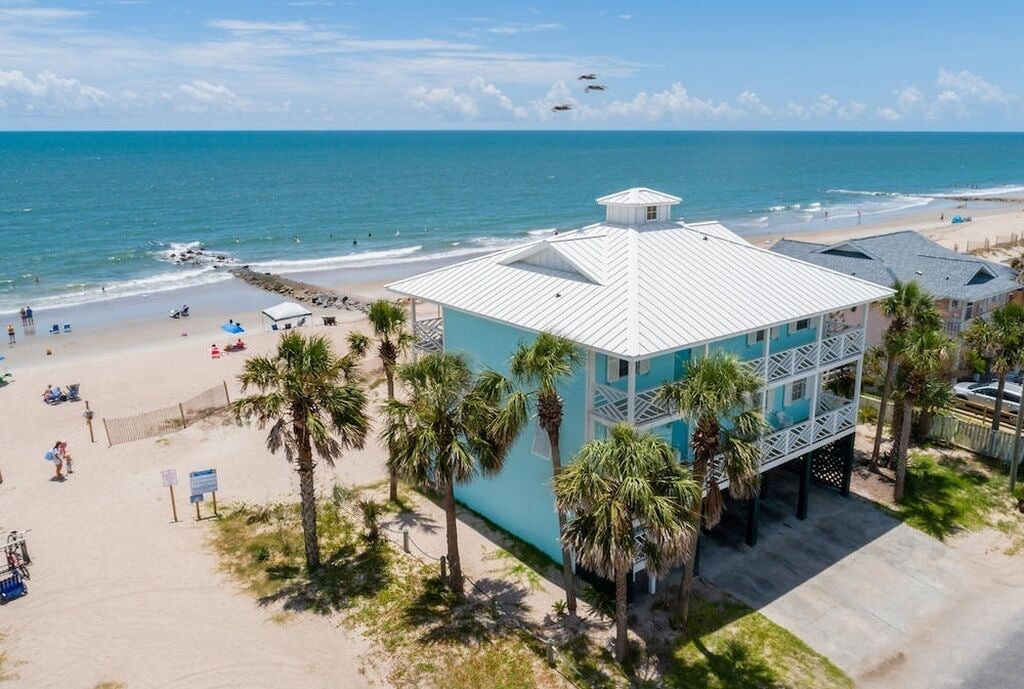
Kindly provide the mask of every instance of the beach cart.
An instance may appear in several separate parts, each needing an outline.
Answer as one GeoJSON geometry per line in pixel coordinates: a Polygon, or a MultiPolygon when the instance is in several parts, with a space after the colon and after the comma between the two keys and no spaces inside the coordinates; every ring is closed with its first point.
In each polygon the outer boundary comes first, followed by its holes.
{"type": "Polygon", "coordinates": [[[29,566],[31,562],[28,551],[24,533],[11,531],[5,544],[1,546],[4,551],[4,557],[2,561],[3,570],[0,570],[0,605],[28,593],[26,582],[30,577],[29,566]]]}

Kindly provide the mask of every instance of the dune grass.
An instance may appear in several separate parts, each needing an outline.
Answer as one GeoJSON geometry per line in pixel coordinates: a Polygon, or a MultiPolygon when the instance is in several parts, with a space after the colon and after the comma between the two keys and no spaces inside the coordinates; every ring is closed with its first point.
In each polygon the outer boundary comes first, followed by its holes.
{"type": "Polygon", "coordinates": [[[1024,542],[1024,517],[1016,509],[1017,498],[1024,497],[1024,492],[1017,496],[1011,496],[1007,489],[1005,471],[996,463],[968,456],[947,455],[921,451],[912,453],[909,460],[904,501],[894,508],[894,513],[908,524],[942,541],[962,531],[976,531],[988,527],[999,528],[1011,539],[1011,548],[1019,549],[1024,542]]]}

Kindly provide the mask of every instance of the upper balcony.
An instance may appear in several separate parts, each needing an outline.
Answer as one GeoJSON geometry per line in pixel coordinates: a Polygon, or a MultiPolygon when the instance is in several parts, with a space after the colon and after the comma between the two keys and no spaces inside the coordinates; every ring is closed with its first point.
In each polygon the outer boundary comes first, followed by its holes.
{"type": "MultiPolygon", "coordinates": [[[[845,329],[818,340],[743,362],[756,375],[765,379],[765,387],[779,385],[811,375],[815,371],[839,366],[863,354],[865,343],[865,333],[862,327],[845,329]]],[[[628,421],[630,417],[630,399],[627,390],[609,384],[593,382],[593,415],[596,419],[612,424],[628,421]]],[[[658,389],[662,380],[658,380],[655,387],[637,391],[633,397],[633,420],[637,425],[652,426],[671,421],[676,417],[675,412],[665,403],[657,399],[658,389]]]]}
{"type": "Polygon", "coordinates": [[[418,320],[414,320],[413,325],[413,334],[415,338],[415,347],[426,352],[442,352],[444,348],[444,341],[443,318],[439,317],[418,320]]]}

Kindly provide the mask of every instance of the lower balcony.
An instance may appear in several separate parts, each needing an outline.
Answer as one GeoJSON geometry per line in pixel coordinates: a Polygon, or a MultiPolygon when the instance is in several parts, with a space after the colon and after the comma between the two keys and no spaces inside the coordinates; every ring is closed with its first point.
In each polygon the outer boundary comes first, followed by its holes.
{"type": "MultiPolygon", "coordinates": [[[[805,420],[766,435],[760,442],[762,455],[761,468],[762,473],[776,466],[783,464],[812,450],[827,444],[854,430],[857,422],[857,409],[854,401],[822,391],[819,398],[815,416],[811,419],[805,420]]],[[[728,479],[723,473],[717,477],[720,486],[724,487],[728,485],[728,479]]]]}
{"type": "Polygon", "coordinates": [[[413,322],[413,334],[415,338],[415,347],[420,350],[426,352],[440,352],[444,350],[443,323],[443,317],[418,320],[413,322]]]}

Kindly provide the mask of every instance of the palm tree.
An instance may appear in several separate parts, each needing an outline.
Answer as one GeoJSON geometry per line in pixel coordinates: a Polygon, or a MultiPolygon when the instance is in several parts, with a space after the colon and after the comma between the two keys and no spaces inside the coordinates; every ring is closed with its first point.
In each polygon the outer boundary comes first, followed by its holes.
{"type": "MultiPolygon", "coordinates": [[[[560,432],[563,415],[563,399],[558,395],[557,384],[571,377],[582,361],[582,352],[572,341],[547,333],[542,333],[530,344],[521,344],[513,354],[510,364],[510,372],[519,384],[535,388],[529,393],[517,393],[535,398],[538,425],[547,433],[553,477],[557,478],[562,470],[560,450],[560,432]]],[[[572,618],[576,616],[577,607],[570,548],[563,540],[561,545],[563,577],[568,614],[572,618]]],[[[566,525],[566,513],[558,508],[559,533],[564,532],[566,525]]],[[[518,405],[525,407],[523,400],[518,405]]]]}
{"type": "Polygon", "coordinates": [[[1007,375],[1017,364],[1020,357],[1020,351],[1024,346],[1024,307],[1014,302],[1010,302],[990,312],[986,319],[978,318],[963,332],[963,339],[971,346],[986,360],[987,367],[999,376],[991,429],[996,430],[1000,428],[1004,393],[1007,375]]]}
{"type": "MultiPolygon", "coordinates": [[[[387,384],[388,400],[393,400],[395,396],[394,377],[399,358],[414,344],[415,336],[406,329],[406,313],[399,305],[384,299],[379,299],[371,304],[367,315],[377,346],[377,353],[381,361],[387,384]]],[[[360,332],[353,331],[348,336],[349,349],[360,356],[364,356],[371,344],[371,338],[360,332]]],[[[389,499],[394,502],[398,500],[398,478],[392,470],[390,477],[389,499]]]]}
{"type": "Polygon", "coordinates": [[[458,543],[454,486],[470,482],[479,474],[493,474],[500,471],[509,449],[519,432],[522,410],[512,410],[508,403],[513,389],[509,381],[495,372],[487,370],[475,376],[464,354],[433,353],[398,367],[397,376],[407,391],[407,400],[390,399],[384,406],[385,418],[380,438],[392,449],[388,467],[397,475],[421,483],[433,480],[442,492],[446,521],[447,554],[450,589],[461,595],[463,591],[463,578],[458,543]]]}
{"type": "Polygon", "coordinates": [[[916,325],[939,326],[941,319],[931,296],[915,281],[905,283],[898,280],[893,283],[894,293],[881,302],[881,310],[889,320],[882,346],[886,361],[885,375],[880,399],[878,419],[870,463],[873,470],[878,468],[883,431],[894,379],[899,367],[904,337],[909,330],[916,325]]]}
{"type": "Polygon", "coordinates": [[[696,538],[700,485],[678,461],[671,446],[662,439],[622,423],[611,430],[608,438],[589,442],[581,450],[574,461],[553,479],[556,508],[573,515],[562,531],[562,540],[575,551],[582,564],[616,583],[616,631],[615,654],[619,662],[625,658],[627,644],[627,577],[637,559],[645,557],[647,570],[656,577],[679,563],[691,550],[696,538]]]}
{"type": "MultiPolygon", "coordinates": [[[[731,495],[739,499],[753,497],[760,489],[760,471],[761,451],[757,441],[769,427],[759,409],[746,409],[763,385],[763,380],[754,374],[734,356],[719,352],[690,362],[683,378],[663,385],[659,392],[660,397],[692,421],[691,443],[694,453],[693,477],[702,489],[702,496],[697,502],[697,512],[705,528],[711,529],[719,522],[724,506],[724,500],[719,485],[719,476],[728,476],[731,495]]],[[[687,621],[697,545],[695,538],[687,561],[679,601],[679,615],[685,625],[687,621]]]]}
{"type": "Polygon", "coordinates": [[[258,428],[271,427],[265,444],[272,454],[283,448],[286,460],[294,464],[299,477],[302,523],[307,572],[314,572],[321,565],[317,531],[314,476],[315,456],[332,466],[345,449],[362,447],[370,423],[365,411],[366,398],[353,357],[336,355],[327,339],[321,336],[306,337],[297,332],[282,335],[273,354],[249,357],[238,377],[243,393],[254,388],[257,392],[236,401],[232,407],[239,420],[254,420],[258,428]]]}
{"type": "Polygon", "coordinates": [[[917,325],[904,336],[900,370],[895,382],[895,391],[902,401],[902,414],[899,440],[895,457],[895,473],[894,502],[901,502],[904,495],[913,408],[939,375],[940,367],[951,351],[953,343],[936,327],[917,325]]]}

